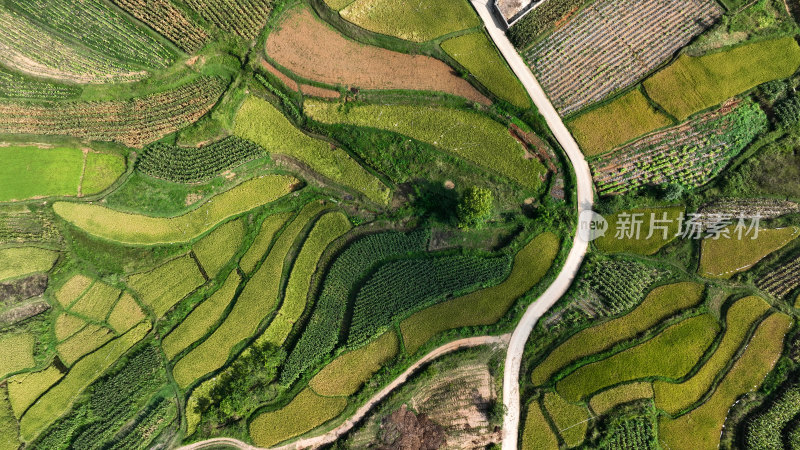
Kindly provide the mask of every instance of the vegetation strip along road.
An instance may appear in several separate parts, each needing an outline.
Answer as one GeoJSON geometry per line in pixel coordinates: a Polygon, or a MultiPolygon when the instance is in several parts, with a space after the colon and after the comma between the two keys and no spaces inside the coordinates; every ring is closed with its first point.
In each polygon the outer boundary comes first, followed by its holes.
{"type": "MultiPolygon", "coordinates": [[[[518,448],[518,432],[520,412],[519,377],[522,356],[526,342],[533,328],[544,313],[561,298],[571,285],[582,263],[589,245],[576,232],[572,247],[558,276],[545,292],[530,305],[511,336],[507,351],[503,384],[503,399],[506,412],[503,427],[503,450],[514,450],[518,448]]],[[[490,4],[473,1],[473,5],[478,12],[495,44],[523,85],[567,155],[576,173],[577,197],[577,212],[590,211],[594,202],[594,191],[589,167],[579,147],[531,71],[516,51],[492,13],[490,4]]],[[[500,341],[499,337],[483,336],[455,341],[444,345],[430,352],[377,394],[344,423],[333,430],[320,436],[301,440],[278,448],[283,449],[306,448],[332,442],[348,430],[377,403],[396,387],[403,383],[416,369],[433,359],[455,349],[500,341]]],[[[224,444],[247,450],[258,448],[236,440],[221,438],[207,440],[184,446],[179,450],[195,450],[224,444]]]]}
{"type": "MultiPolygon", "coordinates": [[[[518,446],[518,431],[520,414],[519,376],[522,356],[526,342],[533,328],[541,316],[565,294],[574,279],[587,251],[588,243],[580,238],[576,232],[572,247],[558,276],[545,292],[530,305],[512,334],[507,353],[504,369],[503,392],[503,400],[506,412],[503,425],[502,450],[516,450],[518,446]]],[[[473,0],[472,3],[478,12],[495,44],[514,72],[520,80],[555,137],[566,153],[575,171],[577,190],[577,212],[590,211],[594,201],[594,193],[591,174],[589,167],[580,149],[551,102],[527,65],[516,51],[492,12],[492,5],[484,0],[473,0]]]]}
{"type": "MultiPolygon", "coordinates": [[[[507,334],[500,336],[482,336],[462,339],[450,342],[433,350],[420,359],[377,393],[366,403],[357,410],[353,415],[340,425],[324,434],[318,436],[302,439],[273,449],[280,450],[315,448],[333,442],[351,429],[392,391],[407,381],[409,377],[430,362],[448,353],[467,348],[485,345],[506,345],[511,337],[507,334]]],[[[255,450],[259,448],[234,439],[226,438],[217,438],[198,442],[180,448],[177,450],[197,450],[207,448],[217,448],[221,445],[227,445],[244,450],[255,450]]]]}

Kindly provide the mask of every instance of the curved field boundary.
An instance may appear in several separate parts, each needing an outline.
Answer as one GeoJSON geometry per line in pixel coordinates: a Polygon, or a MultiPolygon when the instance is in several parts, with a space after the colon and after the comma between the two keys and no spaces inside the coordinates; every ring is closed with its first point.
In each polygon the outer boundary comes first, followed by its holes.
{"type": "Polygon", "coordinates": [[[464,79],[456,75],[447,64],[431,57],[419,55],[410,55],[358,43],[344,37],[321,21],[305,8],[296,8],[287,12],[277,30],[271,33],[266,43],[266,53],[278,63],[303,78],[332,85],[356,86],[366,89],[399,89],[437,91],[459,96],[475,102],[486,104],[492,103],[464,79]]]}
{"type": "Polygon", "coordinates": [[[559,393],[568,401],[576,402],[599,390],[619,383],[650,377],[659,377],[678,379],[689,373],[713,343],[720,329],[716,319],[708,313],[689,318],[671,326],[647,341],[601,360],[582,367],[559,381],[556,386],[559,393]],[[663,358],[665,354],[670,354],[670,358],[663,358]]]}
{"type": "Polygon", "coordinates": [[[632,311],[623,316],[583,330],[573,335],[557,347],[541,362],[537,364],[531,376],[533,383],[539,385],[544,384],[554,374],[582,358],[607,350],[626,340],[631,339],[652,328],[681,310],[689,308],[700,302],[704,289],[703,285],[691,282],[685,282],[662,286],[652,290],[641,304],[632,311]]]}
{"type": "Polygon", "coordinates": [[[68,202],[57,202],[52,206],[56,214],[92,235],[121,243],[150,245],[186,242],[196,238],[224,220],[276,200],[294,189],[298,182],[294,177],[281,175],[270,175],[245,182],[209,200],[198,208],[183,215],[170,218],[153,217],[116,211],[99,205],[68,202]]]}
{"type": "Polygon", "coordinates": [[[784,337],[792,325],[793,319],[781,313],[774,313],[762,322],[749,342],[746,350],[719,384],[712,395],[699,407],[676,419],[663,416],[659,423],[659,434],[664,447],[673,450],[688,450],[718,448],[720,440],[720,436],[729,410],[739,397],[758,388],[777,361],[782,351],[784,337]]]}
{"type": "Polygon", "coordinates": [[[724,336],[713,354],[693,376],[682,383],[676,384],[659,380],[653,383],[654,396],[657,407],[673,415],[689,407],[703,396],[707,391],[712,389],[715,379],[720,373],[724,373],[730,362],[734,360],[737,353],[748,340],[758,322],[766,313],[770,307],[762,298],[751,296],[739,300],[728,309],[726,316],[726,327],[724,336]]]}
{"type": "Polygon", "coordinates": [[[276,160],[280,159],[275,155],[284,155],[298,159],[313,170],[315,175],[306,177],[314,180],[318,174],[327,179],[361,193],[378,204],[387,204],[390,196],[388,188],[376,177],[357,162],[345,151],[325,141],[308,136],[293,125],[282,113],[266,100],[251,95],[242,103],[234,118],[234,133],[238,136],[251,140],[265,148],[276,160]]]}
{"type": "Polygon", "coordinates": [[[763,41],[735,47],[725,51],[717,52],[698,57],[683,55],[671,64],[644,81],[643,85],[649,96],[669,113],[682,120],[697,112],[718,104],[733,96],[769,81],[788,77],[795,73],[800,63],[800,47],[793,37],[763,41]]]}
{"type": "Polygon", "coordinates": [[[329,0],[325,2],[335,9],[339,9],[342,18],[360,27],[373,32],[391,36],[414,42],[425,42],[452,33],[480,26],[480,21],[467,2],[462,1],[452,2],[430,2],[420,3],[389,0],[356,0],[346,5],[342,8],[336,8],[329,0]]]}
{"type": "Polygon", "coordinates": [[[758,239],[752,239],[748,236],[743,236],[739,240],[735,230],[731,226],[729,237],[722,237],[718,240],[706,238],[702,241],[699,272],[701,276],[708,278],[718,278],[727,279],[737,273],[748,270],[766,256],[782,248],[797,237],[800,233],[800,227],[791,227],[759,230],[758,239]]]}
{"type": "Polygon", "coordinates": [[[400,324],[405,349],[408,354],[412,354],[437,334],[451,329],[471,326],[490,325],[501,319],[512,305],[515,300],[534,287],[549,270],[560,249],[560,242],[554,234],[545,232],[535,237],[515,255],[511,272],[504,281],[494,286],[476,291],[467,295],[443,302],[418,312],[404,320],[400,324]]]}
{"type": "Polygon", "coordinates": [[[4,133],[71,136],[87,141],[115,141],[131,147],[140,147],[147,143],[153,142],[183,127],[193,123],[206,114],[216,103],[226,88],[225,82],[218,77],[199,76],[183,84],[168,90],[126,100],[61,102],[51,105],[6,101],[0,102],[0,128],[4,133]]]}
{"type": "Polygon", "coordinates": [[[200,378],[224,366],[230,357],[230,351],[239,343],[255,334],[263,320],[273,311],[280,300],[280,284],[283,280],[283,269],[286,262],[286,257],[308,225],[318,220],[321,211],[325,206],[310,202],[281,233],[254,274],[246,282],[233,303],[233,306],[220,324],[203,342],[181,358],[173,367],[173,372],[176,382],[184,389],[200,378]]]}
{"type": "MultiPolygon", "coordinates": [[[[576,276],[588,248],[588,244],[576,231],[571,249],[559,274],[543,294],[528,307],[513,333],[508,348],[504,368],[503,399],[506,412],[504,416],[502,446],[503,450],[514,450],[518,449],[520,412],[519,376],[526,342],[538,320],[566,293],[576,276]]],[[[579,229],[587,223],[580,217],[584,211],[590,211],[594,202],[594,189],[591,173],[583,154],[553,105],[525,62],[512,45],[499,21],[487,2],[472,0],[472,5],[478,12],[491,38],[513,71],[522,83],[539,112],[566,154],[575,172],[577,213],[579,218],[579,229]]]]}
{"type": "Polygon", "coordinates": [[[305,111],[313,119],[327,124],[340,123],[381,129],[405,135],[438,147],[458,157],[510,179],[530,190],[536,190],[541,185],[547,170],[538,159],[526,159],[525,150],[504,125],[480,113],[446,107],[407,105],[386,105],[370,104],[351,107],[346,113],[340,110],[338,103],[307,100],[304,104],[305,111]]]}
{"type": "MultiPolygon", "coordinates": [[[[393,381],[378,392],[341,425],[319,436],[301,439],[292,443],[273,448],[277,450],[300,449],[319,446],[333,442],[350,430],[380,402],[392,391],[407,381],[410,376],[431,361],[441,356],[461,349],[485,345],[504,345],[508,343],[510,335],[506,334],[501,336],[485,336],[462,339],[448,343],[430,352],[407,369],[393,381]]],[[[214,448],[220,445],[228,445],[243,450],[258,450],[258,448],[232,438],[215,438],[187,445],[179,448],[179,450],[195,450],[207,448],[214,448]]]]}

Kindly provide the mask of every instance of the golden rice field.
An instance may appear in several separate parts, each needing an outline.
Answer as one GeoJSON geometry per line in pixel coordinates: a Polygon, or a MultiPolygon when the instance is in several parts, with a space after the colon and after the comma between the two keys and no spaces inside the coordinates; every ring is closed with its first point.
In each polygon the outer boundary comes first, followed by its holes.
{"type": "Polygon", "coordinates": [[[800,235],[800,228],[794,227],[775,229],[760,229],[757,236],[753,233],[749,235],[742,234],[741,238],[732,226],[728,234],[717,239],[707,238],[702,241],[699,271],[700,275],[709,278],[727,279],[740,272],[746,271],[766,256],[783,247],[800,235]]]}
{"type": "Polygon", "coordinates": [[[60,216],[88,233],[101,238],[128,244],[139,244],[148,245],[187,242],[196,238],[226,219],[243,213],[262,205],[272,202],[289,193],[297,187],[298,181],[293,177],[285,175],[269,175],[250,180],[210,199],[195,209],[181,216],[167,218],[128,213],[93,204],[70,202],[58,202],[53,205],[54,211],[60,216]]]}
{"type": "Polygon", "coordinates": [[[316,393],[326,396],[348,396],[353,394],[376,372],[399,352],[399,341],[397,335],[394,331],[389,331],[366,346],[344,354],[338,357],[321,371],[310,381],[309,385],[316,393]]]}
{"type": "Polygon", "coordinates": [[[179,301],[206,281],[193,258],[187,254],[169,261],[147,272],[131,275],[128,279],[128,283],[133,290],[137,292],[144,303],[151,308],[156,317],[162,316],[179,301]]]}
{"type": "Polygon", "coordinates": [[[35,247],[14,247],[0,249],[0,281],[20,277],[38,272],[45,272],[49,270],[57,260],[59,253],[54,251],[35,247]]]}
{"type": "Polygon", "coordinates": [[[347,399],[343,397],[323,397],[314,393],[311,388],[307,388],[301,392],[287,405],[276,411],[263,413],[255,418],[250,424],[249,428],[250,434],[255,444],[261,447],[268,447],[304,433],[338,416],[344,409],[347,403],[347,399]]]}

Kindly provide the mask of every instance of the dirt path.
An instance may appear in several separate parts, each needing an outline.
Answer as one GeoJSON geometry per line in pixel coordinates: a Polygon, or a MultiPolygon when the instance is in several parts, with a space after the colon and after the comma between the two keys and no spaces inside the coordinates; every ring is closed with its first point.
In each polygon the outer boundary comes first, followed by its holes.
{"type": "MultiPolygon", "coordinates": [[[[289,450],[309,448],[313,448],[333,442],[350,430],[392,391],[407,381],[409,377],[429,362],[445,354],[461,349],[485,345],[507,345],[512,335],[507,334],[500,336],[482,336],[462,339],[448,343],[437,348],[427,354],[407,369],[393,381],[378,392],[366,403],[359,408],[355,413],[339,426],[321,435],[303,439],[272,449],[279,450],[289,450]]],[[[229,445],[244,450],[255,450],[259,448],[237,440],[229,438],[218,438],[199,442],[182,447],[178,450],[196,450],[211,447],[217,445],[229,445]]]]}
{"type": "MultiPolygon", "coordinates": [[[[559,300],[568,289],[576,275],[589,245],[576,232],[573,245],[558,276],[543,294],[530,305],[515,329],[508,347],[504,370],[503,397],[506,413],[504,419],[502,449],[507,450],[517,450],[518,444],[520,414],[519,375],[522,356],[526,342],[534,326],[549,308],[559,300]]],[[[492,39],[533,100],[536,106],[545,119],[554,136],[565,151],[575,171],[577,180],[577,201],[578,213],[591,210],[594,199],[593,183],[589,167],[576,142],[529,68],[508,39],[498,20],[493,14],[492,5],[484,0],[472,0],[473,5],[478,12],[492,39]]],[[[585,225],[579,220],[579,227],[585,225]]]]}

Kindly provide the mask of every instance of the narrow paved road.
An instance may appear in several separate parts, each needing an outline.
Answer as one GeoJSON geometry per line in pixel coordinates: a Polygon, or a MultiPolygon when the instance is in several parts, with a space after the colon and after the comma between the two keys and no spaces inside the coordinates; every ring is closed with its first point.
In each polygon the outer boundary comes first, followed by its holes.
{"type": "MultiPolygon", "coordinates": [[[[406,381],[412,375],[423,366],[445,354],[461,349],[485,345],[504,345],[508,344],[511,334],[499,336],[482,336],[462,339],[448,343],[433,350],[408,368],[400,375],[371,398],[368,402],[363,405],[349,418],[336,428],[318,436],[302,439],[280,447],[274,447],[274,450],[289,450],[319,447],[321,445],[331,443],[349,431],[381,401],[391,392],[406,381]]],[[[182,447],[178,450],[198,450],[221,445],[225,445],[244,450],[258,450],[258,448],[232,438],[218,438],[199,442],[182,447]]]]}
{"type": "MultiPolygon", "coordinates": [[[[543,294],[530,305],[512,334],[498,337],[486,336],[463,339],[446,344],[432,351],[406,370],[400,376],[374,396],[352,416],[338,427],[322,435],[297,441],[275,449],[284,450],[313,447],[332,442],[348,431],[378,403],[423,365],[444,354],[463,348],[495,343],[508,343],[503,384],[503,397],[506,410],[503,427],[503,450],[517,450],[520,416],[519,377],[521,361],[525,345],[532,330],[539,318],[563,296],[573,281],[587,251],[588,243],[581,239],[576,232],[572,247],[558,276],[543,294]]],[[[588,164],[574,139],[533,74],[505,35],[503,27],[493,13],[491,4],[483,0],[472,0],[492,39],[533,100],[557,140],[566,153],[573,167],[577,183],[577,200],[578,214],[592,209],[594,194],[592,179],[588,164]]],[[[221,438],[203,441],[182,447],[178,450],[198,450],[219,445],[226,445],[245,450],[257,450],[257,448],[235,439],[221,438]]]]}
{"type": "MultiPolygon", "coordinates": [[[[584,258],[588,245],[576,232],[572,248],[561,271],[555,280],[549,287],[536,301],[530,305],[513,332],[507,352],[503,384],[503,395],[506,411],[503,427],[503,450],[517,450],[520,418],[519,376],[523,350],[531,332],[540,317],[563,296],[571,284],[584,258]]],[[[592,208],[594,197],[592,178],[588,165],[576,142],[529,68],[508,39],[498,19],[494,14],[492,4],[484,0],[472,0],[492,39],[533,100],[555,137],[566,153],[576,173],[578,213],[592,208]]]]}

